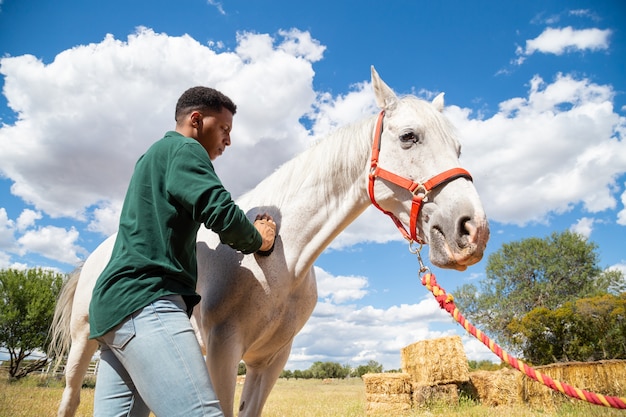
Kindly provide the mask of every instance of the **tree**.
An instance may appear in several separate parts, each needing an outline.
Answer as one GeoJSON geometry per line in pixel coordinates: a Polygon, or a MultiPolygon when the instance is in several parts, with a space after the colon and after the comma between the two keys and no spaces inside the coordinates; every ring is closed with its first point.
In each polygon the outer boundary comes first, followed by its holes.
{"type": "Polygon", "coordinates": [[[336,362],[326,362],[316,361],[309,369],[313,377],[318,379],[335,378],[345,378],[347,374],[346,368],[342,366],[336,362]]]}
{"type": "Polygon", "coordinates": [[[367,365],[359,365],[355,370],[356,376],[362,377],[364,374],[371,373],[381,373],[383,370],[383,365],[374,360],[370,360],[367,365]]]}
{"type": "Polygon", "coordinates": [[[504,364],[502,363],[495,363],[489,360],[482,360],[478,361],[474,360],[468,360],[468,364],[470,371],[484,370],[487,371],[494,371],[503,368],[504,364]]]}
{"type": "Polygon", "coordinates": [[[597,245],[584,239],[581,235],[568,231],[555,233],[545,239],[531,238],[503,245],[501,249],[489,256],[486,268],[486,278],[481,282],[480,291],[473,285],[463,285],[455,294],[455,300],[461,312],[475,325],[489,335],[505,348],[519,352],[523,349],[526,338],[520,331],[519,327],[509,326],[514,320],[520,320],[533,309],[542,307],[549,310],[557,309],[566,303],[581,298],[600,295],[623,287],[623,273],[616,271],[603,271],[598,265],[597,245]]]}
{"type": "MultiPolygon", "coordinates": [[[[8,350],[10,357],[10,366],[9,373],[10,377],[19,378],[36,369],[30,368],[21,373],[20,366],[24,359],[36,350],[47,351],[48,333],[52,320],[56,300],[64,280],[65,275],[37,268],[26,270],[18,270],[12,269],[0,270],[0,345],[8,350]]],[[[45,366],[46,360],[39,362],[40,367],[45,366]]]]}
{"type": "Polygon", "coordinates": [[[559,361],[588,361],[608,359],[626,359],[626,292],[618,296],[609,294],[568,302],[558,309],[552,310],[542,307],[536,308],[519,320],[513,320],[510,326],[513,332],[518,332],[526,338],[522,346],[523,356],[535,365],[542,365],[559,361]]]}

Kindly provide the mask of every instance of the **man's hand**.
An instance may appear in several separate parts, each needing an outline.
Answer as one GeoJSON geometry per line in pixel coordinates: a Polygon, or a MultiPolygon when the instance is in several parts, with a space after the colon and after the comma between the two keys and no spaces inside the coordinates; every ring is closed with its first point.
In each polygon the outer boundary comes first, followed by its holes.
{"type": "Polygon", "coordinates": [[[257,252],[262,255],[266,256],[270,255],[273,250],[274,246],[276,231],[276,224],[271,216],[265,213],[257,215],[255,220],[254,225],[257,229],[261,235],[263,240],[261,247],[257,252]]]}

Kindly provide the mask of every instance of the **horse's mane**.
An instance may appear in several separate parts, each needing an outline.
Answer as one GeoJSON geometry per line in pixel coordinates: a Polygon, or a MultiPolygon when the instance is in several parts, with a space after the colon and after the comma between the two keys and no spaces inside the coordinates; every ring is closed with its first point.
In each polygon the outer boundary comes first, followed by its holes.
{"type": "Polygon", "coordinates": [[[313,191],[322,192],[326,195],[342,193],[352,186],[354,179],[361,175],[366,166],[372,141],[373,125],[374,121],[372,116],[339,128],[313,144],[308,148],[281,166],[252,190],[244,195],[242,199],[254,198],[255,205],[262,205],[269,204],[280,207],[286,202],[303,193],[307,193],[313,191]],[[329,177],[334,178],[330,182],[329,177]]]}

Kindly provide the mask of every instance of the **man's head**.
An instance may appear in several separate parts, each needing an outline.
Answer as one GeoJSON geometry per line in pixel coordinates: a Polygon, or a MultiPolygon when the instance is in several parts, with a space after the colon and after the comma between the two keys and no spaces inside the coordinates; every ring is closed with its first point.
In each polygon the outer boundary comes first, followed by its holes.
{"type": "Polygon", "coordinates": [[[226,147],[230,145],[230,134],[233,116],[236,112],[236,106],[231,99],[215,89],[204,87],[193,87],[184,92],[177,102],[175,111],[176,131],[186,136],[198,140],[208,153],[211,160],[213,160],[223,153],[226,147]]]}
{"type": "Polygon", "coordinates": [[[190,88],[183,93],[176,104],[175,115],[175,119],[178,124],[178,120],[189,114],[194,110],[209,110],[219,113],[224,107],[234,115],[236,112],[236,106],[229,97],[215,89],[207,87],[198,86],[190,88]]]}

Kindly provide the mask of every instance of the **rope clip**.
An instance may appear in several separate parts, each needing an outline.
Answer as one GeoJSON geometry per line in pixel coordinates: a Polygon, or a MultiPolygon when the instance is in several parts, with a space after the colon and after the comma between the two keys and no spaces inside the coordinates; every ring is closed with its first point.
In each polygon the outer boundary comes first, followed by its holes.
{"type": "Polygon", "coordinates": [[[423,245],[424,244],[410,240],[409,243],[409,252],[416,255],[418,260],[419,266],[420,266],[419,271],[420,274],[429,271],[429,267],[424,264],[421,254],[421,251],[423,247],[423,245]],[[413,245],[417,243],[419,245],[417,248],[413,245]]]}

